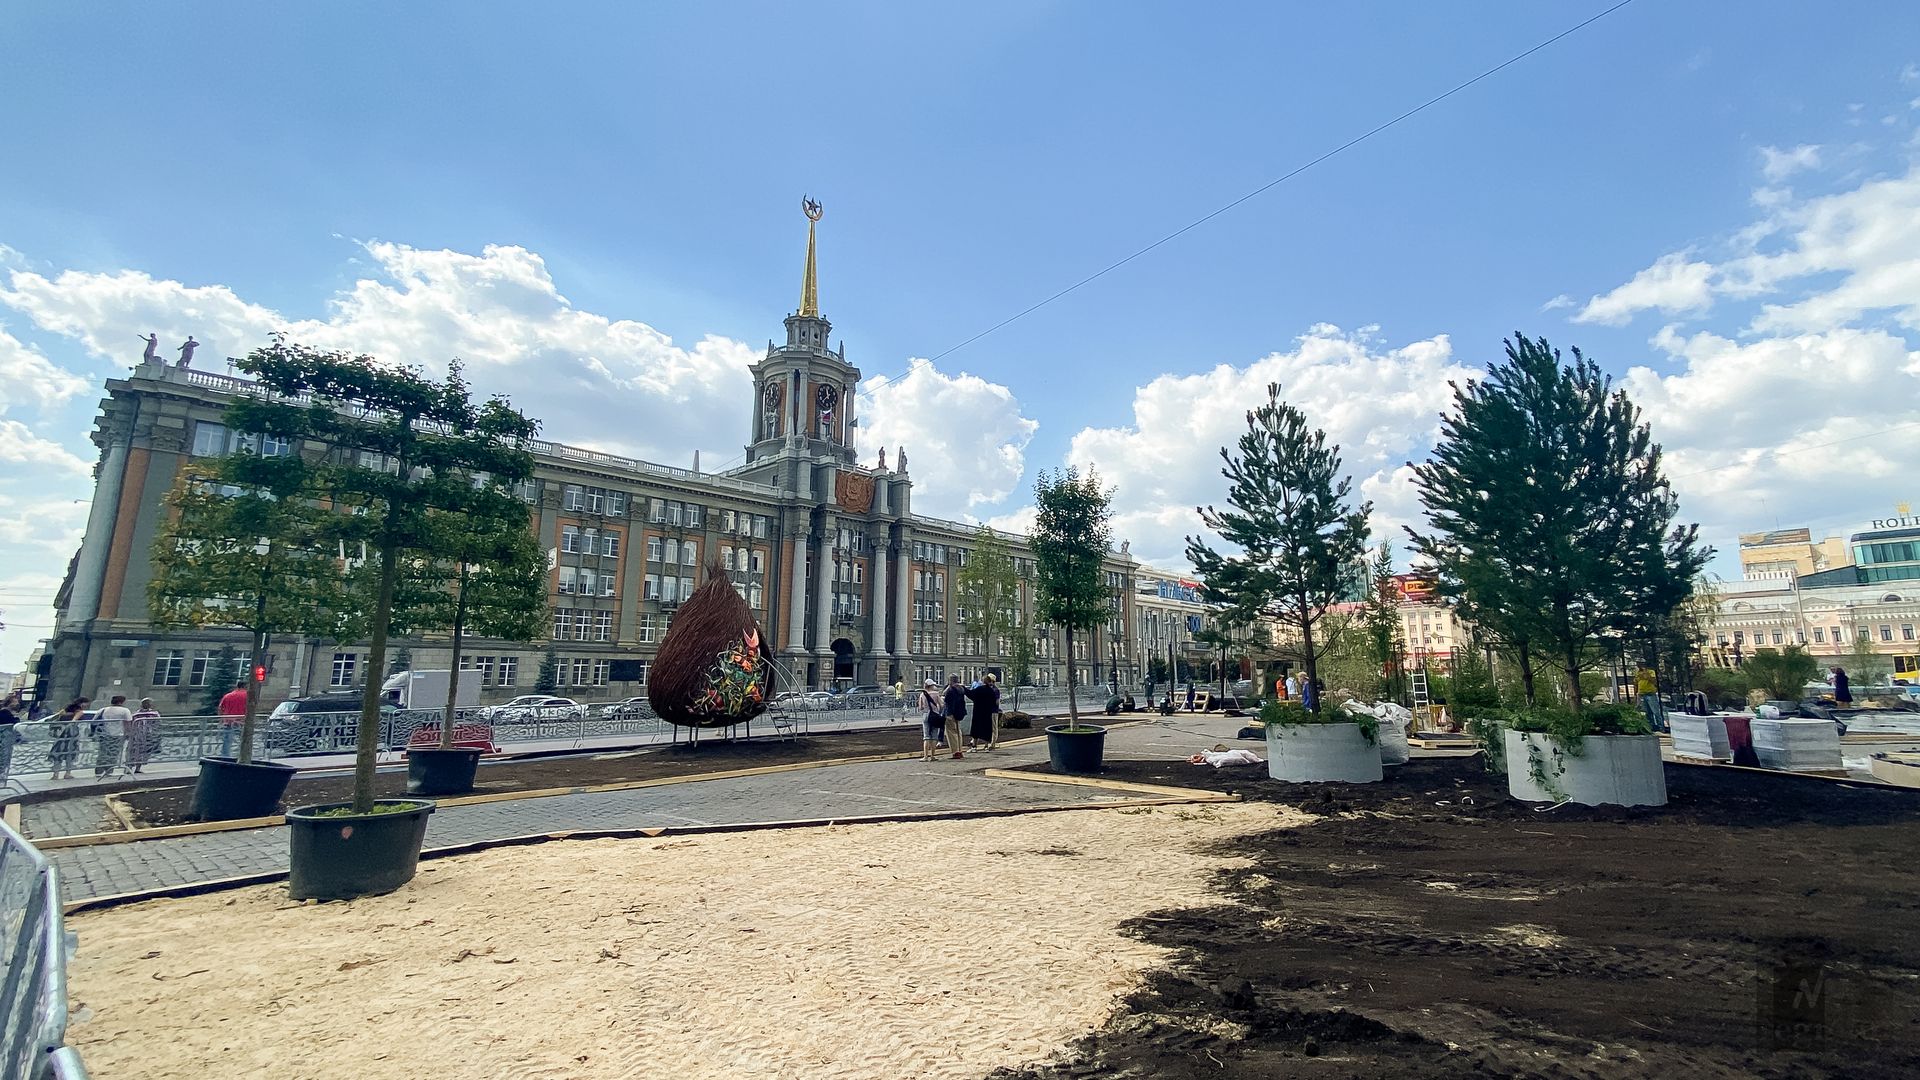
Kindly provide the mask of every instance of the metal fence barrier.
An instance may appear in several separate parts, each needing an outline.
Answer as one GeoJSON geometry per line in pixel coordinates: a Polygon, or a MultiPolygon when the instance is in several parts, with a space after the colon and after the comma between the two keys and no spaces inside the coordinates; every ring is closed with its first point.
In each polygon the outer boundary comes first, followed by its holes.
{"type": "Polygon", "coordinates": [[[64,928],[55,869],[43,855],[12,829],[0,822],[0,959],[5,961],[0,983],[0,1076],[39,1080],[85,1080],[87,1074],[76,1051],[64,1045],[68,1020],[66,964],[73,944],[64,928]]]}

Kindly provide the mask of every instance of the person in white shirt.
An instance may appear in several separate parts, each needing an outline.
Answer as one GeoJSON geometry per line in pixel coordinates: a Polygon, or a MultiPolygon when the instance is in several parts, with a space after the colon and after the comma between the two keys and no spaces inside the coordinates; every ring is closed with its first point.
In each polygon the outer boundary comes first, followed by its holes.
{"type": "Polygon", "coordinates": [[[109,705],[100,710],[91,726],[97,749],[95,778],[109,777],[118,769],[125,742],[126,724],[132,717],[132,712],[125,705],[125,695],[114,695],[109,705]]]}
{"type": "Polygon", "coordinates": [[[1285,680],[1287,699],[1297,701],[1301,700],[1298,675],[1289,673],[1285,680]]]}

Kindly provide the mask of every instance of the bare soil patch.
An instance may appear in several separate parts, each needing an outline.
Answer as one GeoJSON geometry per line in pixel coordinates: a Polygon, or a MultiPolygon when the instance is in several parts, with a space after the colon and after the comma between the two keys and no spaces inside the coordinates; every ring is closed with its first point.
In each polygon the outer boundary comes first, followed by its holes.
{"type": "MultiPolygon", "coordinates": [[[[883,729],[803,735],[795,739],[761,738],[727,741],[709,736],[696,746],[683,743],[635,751],[583,752],[571,755],[481,762],[474,795],[630,782],[840,758],[915,752],[920,749],[920,728],[916,722],[883,729]]],[[[186,823],[195,781],[190,777],[125,792],[122,797],[142,827],[186,823]]],[[[342,801],[351,798],[353,785],[351,775],[295,778],[284,799],[282,808],[342,801]]],[[[406,775],[404,769],[378,773],[374,784],[377,797],[405,795],[406,775]]]]}
{"type": "Polygon", "coordinates": [[[1428,758],[1390,769],[1380,785],[1287,785],[1266,778],[1263,767],[1219,770],[1177,762],[1111,761],[1105,775],[1124,780],[1236,791],[1318,815],[1320,825],[1231,840],[1215,850],[1246,862],[1221,874],[1225,902],[1157,913],[1128,924],[1138,939],[1176,952],[1107,1028],[1080,1041],[1066,1063],[994,1073],[1006,1079],[1062,1075],[1208,1077],[1912,1077],[1920,1068],[1920,794],[1718,769],[1668,765],[1671,805],[1661,810],[1568,807],[1542,812],[1507,798],[1503,778],[1487,775],[1476,758],[1428,758]],[[1762,1020],[1807,1020],[1813,1014],[1774,1010],[1772,993],[1781,963],[1818,974],[1820,1021],[1796,1030],[1804,1048],[1775,1049],[1762,1020]]]}

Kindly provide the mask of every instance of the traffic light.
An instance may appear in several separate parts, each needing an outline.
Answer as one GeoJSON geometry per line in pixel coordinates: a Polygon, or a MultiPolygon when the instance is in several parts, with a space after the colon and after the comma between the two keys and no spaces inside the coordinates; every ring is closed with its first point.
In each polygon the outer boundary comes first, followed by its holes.
{"type": "Polygon", "coordinates": [[[253,678],[256,683],[263,683],[267,673],[267,667],[263,664],[256,664],[253,669],[253,678]]]}

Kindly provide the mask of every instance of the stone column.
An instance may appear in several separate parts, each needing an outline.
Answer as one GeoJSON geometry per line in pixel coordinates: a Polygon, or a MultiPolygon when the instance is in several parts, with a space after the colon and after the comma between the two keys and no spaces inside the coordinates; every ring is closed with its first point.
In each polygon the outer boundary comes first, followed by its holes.
{"type": "Polygon", "coordinates": [[[804,651],[804,639],[807,572],[806,568],[807,540],[805,532],[795,532],[791,541],[791,581],[789,591],[789,605],[786,650],[797,655],[804,651]]]}
{"type": "Polygon", "coordinates": [[[87,624],[98,615],[124,478],[129,446],[120,433],[112,432],[104,455],[78,559],[67,611],[68,622],[75,624],[87,624]]]}
{"type": "Polygon", "coordinates": [[[833,673],[831,660],[833,653],[831,646],[833,581],[832,564],[834,560],[833,548],[836,526],[832,516],[823,516],[823,527],[820,534],[819,555],[816,562],[816,596],[814,653],[820,662],[819,686],[824,689],[832,684],[833,673]]]}
{"type": "Polygon", "coordinates": [[[872,611],[870,640],[872,644],[871,652],[876,661],[876,677],[884,673],[884,663],[889,657],[887,630],[889,597],[887,591],[888,573],[888,554],[885,530],[874,547],[871,568],[870,594],[872,611]]]}
{"type": "Polygon", "coordinates": [[[911,578],[910,545],[907,535],[903,532],[896,558],[897,579],[895,583],[899,619],[895,633],[894,657],[898,660],[904,670],[911,656],[910,644],[911,622],[911,578]]]}

